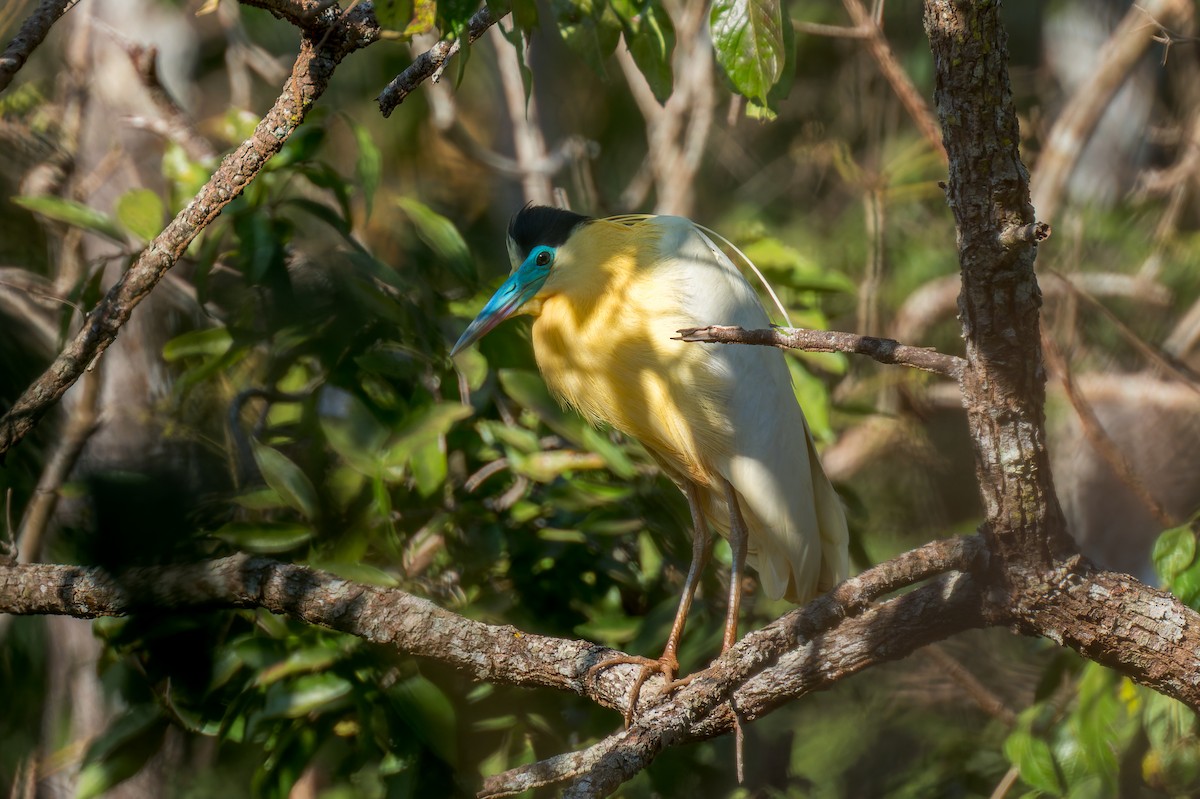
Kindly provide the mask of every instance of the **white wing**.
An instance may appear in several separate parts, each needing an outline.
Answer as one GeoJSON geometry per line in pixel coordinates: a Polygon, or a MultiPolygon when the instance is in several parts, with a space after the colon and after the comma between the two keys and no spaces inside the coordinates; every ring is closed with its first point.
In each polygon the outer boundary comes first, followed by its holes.
{"type": "MultiPolygon", "coordinates": [[[[846,521],[841,503],[819,464],[810,432],[797,402],[783,353],[773,348],[739,345],[705,347],[706,366],[718,372],[728,388],[725,411],[733,433],[732,451],[716,457],[716,469],[737,491],[750,533],[750,563],[757,569],[765,593],[774,600],[782,596],[801,602],[845,578],[848,566],[846,521]]],[[[689,220],[676,217],[658,217],[653,221],[663,229],[661,251],[687,266],[680,270],[684,306],[697,325],[729,324],[751,329],[769,327],[770,321],[752,287],[719,248],[689,220]]],[[[721,530],[729,528],[727,518],[711,518],[724,503],[716,497],[706,498],[711,522],[721,530]]]]}

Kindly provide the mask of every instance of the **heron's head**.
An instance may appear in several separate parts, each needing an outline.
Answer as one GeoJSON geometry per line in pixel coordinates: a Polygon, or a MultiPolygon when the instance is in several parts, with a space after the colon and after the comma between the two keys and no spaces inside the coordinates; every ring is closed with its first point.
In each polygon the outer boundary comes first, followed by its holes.
{"type": "Polygon", "coordinates": [[[563,254],[573,234],[591,219],[565,210],[541,206],[526,206],[513,217],[508,229],[507,246],[513,271],[463,333],[451,352],[452,357],[484,336],[505,319],[523,312],[542,289],[554,270],[564,262],[563,254]]]}

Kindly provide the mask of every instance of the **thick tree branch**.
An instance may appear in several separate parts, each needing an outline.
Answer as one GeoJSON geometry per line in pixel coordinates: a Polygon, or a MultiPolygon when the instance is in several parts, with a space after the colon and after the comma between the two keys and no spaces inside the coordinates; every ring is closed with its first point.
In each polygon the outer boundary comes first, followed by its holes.
{"type": "MultiPolygon", "coordinates": [[[[425,80],[431,78],[437,81],[447,61],[458,52],[462,44],[462,39],[443,39],[413,61],[411,65],[393,79],[376,98],[382,115],[387,118],[403,100],[425,80]]],[[[470,20],[467,27],[466,41],[468,45],[472,44],[503,16],[496,17],[485,4],[470,20]]]]}
{"type": "Polygon", "coordinates": [[[737,326],[709,326],[711,327],[678,330],[678,339],[686,342],[751,344],[816,352],[843,352],[865,355],[885,364],[904,365],[956,379],[960,378],[966,362],[960,357],[941,353],[936,350],[905,345],[894,340],[843,332],[793,328],[774,328],[749,331],[737,326]]]}
{"type": "Polygon", "coordinates": [[[4,91],[35,49],[42,43],[52,26],[73,4],[76,0],[43,0],[24,22],[16,35],[0,56],[0,92],[4,91]]]}
{"type": "Polygon", "coordinates": [[[368,11],[360,7],[343,16],[336,16],[336,23],[324,28],[318,41],[307,35],[302,38],[299,55],[278,99],[256,128],[253,135],[228,156],[197,195],[145,249],[130,268],[88,315],[83,328],[48,368],[0,419],[0,457],[22,439],[96,358],[111,344],[133,311],[184,253],[188,246],[259,173],[269,159],[280,150],[327,87],[334,68],[346,55],[374,41],[379,31],[368,11]]]}
{"type": "Polygon", "coordinates": [[[1033,579],[1076,550],[1052,486],[1044,426],[1045,376],[1040,345],[1039,318],[1041,294],[1034,272],[1036,241],[1011,241],[1010,230],[1036,229],[1033,207],[1029,204],[1029,179],[1018,150],[1020,137],[1008,74],[1007,38],[999,19],[999,4],[948,0],[926,0],[925,26],[935,61],[935,96],[950,161],[947,200],[955,216],[962,281],[959,305],[968,362],[962,381],[970,433],[975,447],[976,467],[998,577],[1005,586],[1033,579]]]}

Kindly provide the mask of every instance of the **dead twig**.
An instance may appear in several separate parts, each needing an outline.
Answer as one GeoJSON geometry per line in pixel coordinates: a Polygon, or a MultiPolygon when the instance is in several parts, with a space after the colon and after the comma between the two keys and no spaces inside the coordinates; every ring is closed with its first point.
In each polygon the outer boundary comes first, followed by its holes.
{"type": "Polygon", "coordinates": [[[885,364],[903,365],[946,376],[957,380],[961,378],[966,362],[960,357],[941,353],[936,350],[905,345],[891,339],[873,337],[844,332],[789,328],[773,328],[748,331],[736,326],[709,326],[711,327],[678,330],[678,340],[688,342],[762,345],[816,352],[843,352],[865,355],[885,364]]]}

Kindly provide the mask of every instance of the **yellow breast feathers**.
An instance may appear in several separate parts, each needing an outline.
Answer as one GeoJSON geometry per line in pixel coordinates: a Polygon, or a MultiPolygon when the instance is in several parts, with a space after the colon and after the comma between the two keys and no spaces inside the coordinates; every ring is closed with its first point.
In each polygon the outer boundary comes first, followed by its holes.
{"type": "Polygon", "coordinates": [[[534,351],[540,369],[551,391],[595,422],[603,422],[641,441],[668,471],[706,486],[711,484],[713,453],[729,453],[732,439],[729,424],[721,410],[729,387],[719,364],[706,357],[705,349],[673,340],[678,329],[717,321],[698,321],[689,311],[689,272],[698,266],[661,253],[679,253],[678,243],[663,240],[693,233],[694,229],[685,219],[658,217],[626,223],[601,219],[586,224],[560,251],[553,271],[538,296],[542,306],[533,327],[534,351]]]}

